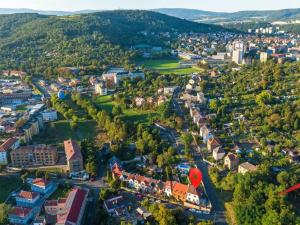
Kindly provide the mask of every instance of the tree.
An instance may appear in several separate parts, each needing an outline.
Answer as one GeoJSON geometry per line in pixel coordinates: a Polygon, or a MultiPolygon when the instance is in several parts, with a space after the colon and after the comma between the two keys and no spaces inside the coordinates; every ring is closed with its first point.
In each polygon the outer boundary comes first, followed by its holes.
{"type": "Polygon", "coordinates": [[[218,104],[217,100],[214,99],[210,101],[209,104],[209,108],[212,110],[216,111],[218,106],[218,104]]]}
{"type": "Polygon", "coordinates": [[[123,114],[122,109],[119,105],[115,105],[112,110],[113,117],[114,116],[118,116],[123,114]]]}
{"type": "Polygon", "coordinates": [[[185,146],[185,148],[189,148],[189,147],[191,144],[193,140],[193,138],[191,134],[189,133],[185,133],[181,135],[181,139],[183,142],[185,146]]]}
{"type": "Polygon", "coordinates": [[[3,203],[1,204],[0,205],[0,225],[7,225],[8,223],[8,215],[11,209],[11,206],[4,203],[3,203]]]}
{"type": "Polygon", "coordinates": [[[272,97],[269,91],[262,91],[261,93],[257,95],[255,100],[256,102],[259,106],[265,106],[265,104],[267,104],[271,103],[272,99],[272,97]]]}
{"type": "Polygon", "coordinates": [[[27,173],[29,172],[25,172],[25,173],[21,175],[21,178],[24,185],[25,183],[25,182],[29,174],[27,173]]]}

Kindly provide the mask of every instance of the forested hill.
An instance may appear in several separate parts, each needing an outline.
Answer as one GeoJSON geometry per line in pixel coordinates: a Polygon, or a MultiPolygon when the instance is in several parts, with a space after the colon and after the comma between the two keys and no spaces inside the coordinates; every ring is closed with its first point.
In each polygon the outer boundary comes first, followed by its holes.
{"type": "Polygon", "coordinates": [[[95,66],[105,65],[109,63],[115,64],[130,57],[128,51],[124,51],[125,48],[133,45],[142,43],[163,44],[166,40],[153,35],[153,32],[157,34],[161,32],[208,32],[222,30],[222,27],[196,23],[149,11],[127,10],[120,10],[116,11],[108,11],[86,14],[63,16],[51,16],[35,14],[24,14],[0,15],[0,64],[3,68],[8,66],[35,69],[35,72],[42,72],[46,67],[67,66],[85,66],[93,64],[95,66]]]}

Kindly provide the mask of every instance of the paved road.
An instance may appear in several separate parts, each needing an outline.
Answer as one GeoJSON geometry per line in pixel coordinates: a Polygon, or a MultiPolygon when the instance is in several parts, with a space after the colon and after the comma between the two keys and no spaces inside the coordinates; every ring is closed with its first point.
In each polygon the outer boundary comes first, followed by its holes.
{"type": "MultiPolygon", "coordinates": [[[[214,220],[216,224],[221,224],[219,225],[227,224],[225,216],[225,212],[223,203],[219,200],[218,192],[217,191],[212,183],[208,174],[208,170],[209,166],[206,162],[204,162],[200,154],[199,149],[199,148],[195,142],[194,142],[192,146],[193,156],[194,154],[194,160],[198,168],[202,171],[203,177],[203,181],[206,191],[206,192],[211,203],[213,208],[213,213],[210,215],[197,215],[199,219],[200,218],[206,217],[208,219],[214,220]]],[[[172,101],[174,108],[178,115],[184,118],[184,113],[179,103],[178,104],[178,99],[180,94],[180,90],[178,90],[174,93],[172,101]]],[[[184,128],[188,128],[188,124],[184,123],[184,128]]],[[[187,132],[188,132],[188,129],[183,129],[187,132]]]]}

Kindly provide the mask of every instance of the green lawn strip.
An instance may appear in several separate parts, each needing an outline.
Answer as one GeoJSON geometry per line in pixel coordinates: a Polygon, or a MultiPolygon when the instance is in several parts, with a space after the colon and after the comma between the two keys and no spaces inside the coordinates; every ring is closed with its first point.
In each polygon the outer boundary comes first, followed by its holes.
{"type": "Polygon", "coordinates": [[[10,193],[14,191],[22,186],[22,182],[20,178],[15,176],[0,176],[0,196],[0,203],[2,203],[6,200],[10,193]]]}

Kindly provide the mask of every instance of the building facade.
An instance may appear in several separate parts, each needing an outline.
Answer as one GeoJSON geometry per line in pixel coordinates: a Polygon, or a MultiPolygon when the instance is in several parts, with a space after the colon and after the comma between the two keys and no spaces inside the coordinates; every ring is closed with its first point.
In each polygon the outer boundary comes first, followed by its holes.
{"type": "Polygon", "coordinates": [[[55,147],[44,145],[35,145],[31,146],[22,146],[16,149],[11,151],[10,155],[13,167],[20,167],[20,168],[32,166],[51,166],[56,164],[58,157],[57,153],[57,149],[55,147]]]}
{"type": "Polygon", "coordinates": [[[79,172],[83,170],[83,158],[82,156],[80,147],[76,141],[71,139],[69,140],[64,141],[64,145],[67,163],[69,173],[70,172],[79,172]]]}

